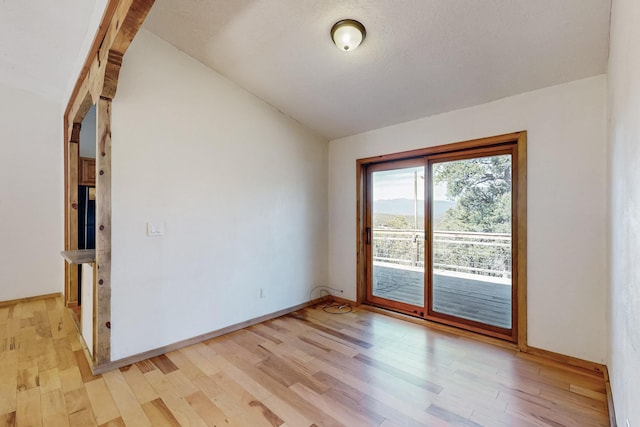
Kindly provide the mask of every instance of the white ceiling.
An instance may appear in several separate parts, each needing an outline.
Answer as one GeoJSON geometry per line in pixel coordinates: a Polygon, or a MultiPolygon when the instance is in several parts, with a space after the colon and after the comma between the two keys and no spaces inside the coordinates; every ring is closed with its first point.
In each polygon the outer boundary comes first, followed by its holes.
{"type": "MultiPolygon", "coordinates": [[[[156,0],[145,27],[315,131],[331,139],[460,108],[605,72],[608,50],[610,0],[156,0]],[[329,31],[333,23],[342,18],[358,18],[367,28],[367,38],[360,48],[352,52],[341,52],[330,42],[329,31]]],[[[64,102],[76,78],[93,37],[107,0],[0,0],[0,83],[18,87],[64,102]]]]}
{"type": "Polygon", "coordinates": [[[487,102],[508,96],[606,72],[611,0],[228,0],[157,0],[145,24],[146,28],[320,134],[332,139],[439,113],[487,102]],[[357,51],[341,52],[331,42],[329,32],[332,24],[342,18],[355,18],[367,27],[367,38],[357,51]]]}
{"type": "Polygon", "coordinates": [[[0,0],[0,83],[33,92],[64,104],[71,88],[77,78],[105,7],[107,0],[0,0]]]}

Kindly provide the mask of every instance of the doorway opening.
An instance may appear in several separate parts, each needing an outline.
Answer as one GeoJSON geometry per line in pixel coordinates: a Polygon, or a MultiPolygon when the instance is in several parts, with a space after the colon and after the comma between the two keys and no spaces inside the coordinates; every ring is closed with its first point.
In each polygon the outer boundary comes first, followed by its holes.
{"type": "MultiPolygon", "coordinates": [[[[94,373],[105,371],[111,359],[111,116],[112,100],[116,94],[118,79],[124,55],[144,21],[153,4],[153,0],[136,0],[127,3],[114,0],[108,0],[100,24],[64,112],[64,126],[65,238],[63,255],[67,261],[65,265],[65,283],[64,302],[70,308],[78,304],[80,291],[82,304],[82,336],[86,342],[85,353],[94,373]],[[78,215],[79,167],[85,170],[95,183],[95,214],[93,223],[95,250],[88,249],[84,251],[77,248],[80,242],[79,235],[86,231],[89,241],[92,231],[88,220],[84,227],[80,227],[78,215]],[[84,119],[93,104],[95,111],[93,144],[95,148],[95,160],[87,157],[85,162],[81,162],[79,144],[84,119]],[[78,285],[79,276],[78,264],[92,264],[92,268],[82,275],[83,285],[81,291],[78,285]]],[[[91,198],[91,189],[87,189],[87,199],[91,198]]]]}
{"type": "MultiPolygon", "coordinates": [[[[95,224],[96,210],[96,108],[93,104],[82,120],[79,135],[78,152],[77,179],[77,234],[77,250],[96,250],[96,229],[95,224]]],[[[82,312],[85,311],[85,315],[91,315],[92,311],[82,310],[83,301],[93,305],[93,273],[89,264],[80,264],[77,268],[77,288],[75,292],[77,296],[77,304],[71,308],[82,334],[92,330],[92,325],[88,318],[82,319],[82,312]]]]}

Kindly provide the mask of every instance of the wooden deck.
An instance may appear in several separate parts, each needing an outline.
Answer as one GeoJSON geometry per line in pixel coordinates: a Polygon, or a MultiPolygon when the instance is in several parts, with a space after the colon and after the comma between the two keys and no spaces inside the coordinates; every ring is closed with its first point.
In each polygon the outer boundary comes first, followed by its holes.
{"type": "MultiPolygon", "coordinates": [[[[434,302],[433,307],[435,311],[504,328],[511,328],[511,286],[500,283],[495,283],[482,280],[476,280],[465,277],[458,277],[444,273],[433,274],[434,280],[434,302]]],[[[419,306],[423,306],[424,298],[423,273],[414,269],[396,268],[378,265],[374,265],[374,277],[381,276],[374,290],[374,294],[383,298],[419,306]]]]}
{"type": "Polygon", "coordinates": [[[80,337],[60,297],[0,307],[0,426],[83,426],[91,427],[192,426],[264,427],[305,426],[332,427],[409,426],[467,427],[533,426],[608,426],[608,415],[603,374],[452,335],[360,309],[336,316],[322,311],[322,306],[301,311],[93,377],[82,350],[80,337]]]}

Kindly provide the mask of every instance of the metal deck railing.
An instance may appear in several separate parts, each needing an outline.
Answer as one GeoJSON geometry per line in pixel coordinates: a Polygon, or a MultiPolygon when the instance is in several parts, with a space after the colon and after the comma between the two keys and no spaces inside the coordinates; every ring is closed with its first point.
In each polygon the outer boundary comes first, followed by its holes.
{"type": "MultiPolygon", "coordinates": [[[[511,256],[512,248],[511,233],[488,233],[453,231],[438,231],[433,231],[433,270],[458,272],[491,277],[511,278],[512,261],[511,256]]],[[[376,227],[373,231],[373,261],[424,268],[425,246],[425,234],[423,230],[395,230],[376,227]]]]}

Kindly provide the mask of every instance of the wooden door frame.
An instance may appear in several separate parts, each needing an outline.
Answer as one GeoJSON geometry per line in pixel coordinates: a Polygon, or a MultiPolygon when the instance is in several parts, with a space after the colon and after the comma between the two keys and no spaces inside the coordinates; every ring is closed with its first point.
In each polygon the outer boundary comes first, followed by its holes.
{"type": "MultiPolygon", "coordinates": [[[[380,297],[374,295],[372,287],[368,286],[368,281],[373,279],[372,275],[367,275],[365,289],[365,301],[373,305],[379,304],[401,312],[410,314],[413,313],[424,313],[428,310],[423,301],[422,307],[412,305],[404,302],[391,300],[380,297]]],[[[413,157],[408,159],[394,160],[386,162],[379,162],[369,163],[366,167],[369,172],[378,172],[382,171],[416,167],[422,166],[426,174],[426,162],[424,157],[413,157]]],[[[367,174],[365,174],[365,191],[369,194],[364,194],[365,204],[365,222],[364,227],[370,234],[369,238],[370,244],[365,243],[365,266],[373,262],[373,246],[372,242],[373,236],[373,212],[367,205],[366,200],[371,200],[373,196],[373,185],[367,185],[367,174]]],[[[423,220],[423,224],[426,223],[426,216],[423,220]]]]}
{"type": "MultiPolygon", "coordinates": [[[[450,325],[455,327],[459,327],[500,339],[517,342],[519,306],[516,302],[519,294],[519,287],[516,282],[518,273],[518,266],[517,259],[518,251],[517,247],[519,219],[517,215],[518,209],[518,167],[517,156],[518,146],[517,142],[488,146],[451,153],[434,154],[430,155],[427,161],[426,174],[431,177],[433,164],[443,161],[449,161],[464,160],[488,156],[510,155],[512,160],[512,188],[515,194],[512,205],[512,236],[511,240],[512,246],[512,286],[511,299],[512,303],[511,316],[512,326],[509,333],[503,328],[473,320],[465,319],[445,313],[438,313],[427,304],[433,296],[433,284],[432,245],[426,245],[425,252],[425,274],[428,278],[425,295],[426,314],[425,319],[450,325]]],[[[427,223],[426,230],[429,240],[433,242],[433,223],[427,223]]],[[[426,199],[431,203],[431,194],[426,199]]],[[[427,187],[427,191],[431,192],[431,187],[427,187]]]]}
{"type": "MultiPolygon", "coordinates": [[[[78,174],[78,157],[79,135],[82,121],[92,105],[96,105],[97,150],[96,160],[96,269],[94,295],[93,348],[91,361],[93,370],[111,361],[111,209],[111,104],[116,92],[118,79],[123,57],[140,28],[155,0],[109,0],[107,4],[98,30],[66,107],[63,121],[64,143],[65,250],[78,249],[78,202],[77,198],[78,174]]],[[[77,266],[65,263],[65,304],[71,306],[77,303],[77,266]]]]}
{"type": "MultiPolygon", "coordinates": [[[[517,287],[517,302],[517,315],[516,324],[517,328],[516,343],[521,351],[527,351],[527,298],[526,294],[527,272],[526,266],[527,232],[527,199],[526,195],[527,181],[527,163],[526,159],[527,143],[527,131],[517,132],[414,150],[371,157],[356,160],[356,243],[357,257],[356,264],[357,274],[356,278],[357,304],[366,303],[367,287],[366,205],[367,198],[364,192],[366,188],[366,171],[368,165],[375,163],[420,157],[439,154],[460,152],[465,150],[516,143],[515,161],[518,173],[513,176],[513,184],[517,191],[516,198],[514,202],[514,215],[518,220],[517,228],[514,232],[513,242],[517,247],[517,255],[513,262],[514,268],[513,285],[517,287]]],[[[470,327],[466,330],[483,334],[485,333],[470,327]]]]}

